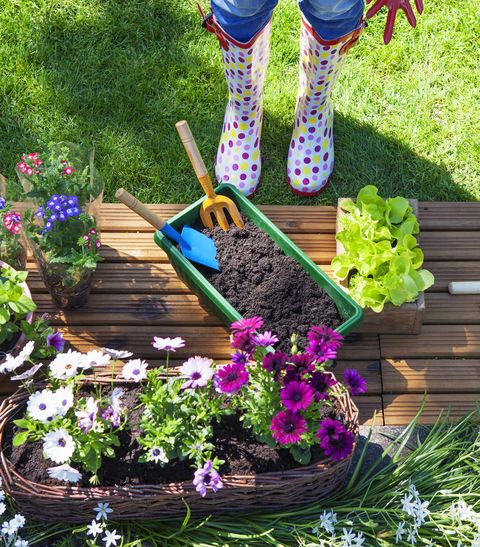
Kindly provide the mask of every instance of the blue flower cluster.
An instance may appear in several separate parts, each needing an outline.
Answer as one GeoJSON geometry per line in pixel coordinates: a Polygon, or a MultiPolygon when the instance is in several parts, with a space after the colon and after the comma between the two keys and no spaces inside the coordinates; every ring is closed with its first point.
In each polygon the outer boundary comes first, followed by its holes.
{"type": "MultiPolygon", "coordinates": [[[[78,198],[75,196],[60,195],[54,194],[46,204],[46,208],[52,212],[46,221],[42,233],[48,232],[53,228],[56,221],[64,222],[66,220],[70,217],[74,217],[80,215],[81,211],[80,207],[78,205],[78,198]]],[[[37,213],[46,218],[48,213],[42,207],[37,213]]]]}
{"type": "Polygon", "coordinates": [[[0,196],[0,210],[4,209],[6,205],[6,199],[4,197],[0,196]]]}

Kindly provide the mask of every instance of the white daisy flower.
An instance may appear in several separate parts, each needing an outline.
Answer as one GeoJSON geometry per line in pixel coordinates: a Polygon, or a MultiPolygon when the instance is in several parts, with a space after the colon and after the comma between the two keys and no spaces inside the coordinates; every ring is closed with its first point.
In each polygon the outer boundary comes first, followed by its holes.
{"type": "Polygon", "coordinates": [[[98,502],[97,507],[93,508],[96,513],[97,511],[96,520],[104,519],[107,520],[108,518],[108,514],[112,513],[114,509],[110,508],[110,507],[108,502],[102,503],[103,502],[98,502]]]}
{"type": "Polygon", "coordinates": [[[14,544],[14,547],[29,547],[29,544],[27,540],[19,539],[18,538],[14,544]]]}
{"type": "Polygon", "coordinates": [[[53,394],[56,399],[57,405],[57,414],[60,416],[64,416],[73,405],[74,399],[74,395],[72,387],[59,387],[53,394]]]}
{"type": "Polygon", "coordinates": [[[91,524],[87,526],[87,535],[95,536],[95,537],[103,532],[105,525],[102,521],[102,523],[97,522],[96,520],[92,520],[91,524]]]}
{"type": "Polygon", "coordinates": [[[102,539],[103,542],[105,542],[105,547],[117,546],[117,542],[120,538],[121,540],[121,535],[118,535],[116,529],[111,532],[107,531],[109,530],[105,530],[105,535],[102,539]]]}
{"type": "Polygon", "coordinates": [[[27,404],[27,411],[32,419],[45,423],[51,420],[57,413],[57,400],[54,393],[47,389],[36,392],[29,397],[27,404]]]}
{"type": "Polygon", "coordinates": [[[73,483],[77,483],[81,477],[81,473],[67,464],[63,464],[58,466],[48,468],[48,475],[52,478],[60,481],[64,481],[73,483]]]}
{"type": "Polygon", "coordinates": [[[124,390],[120,387],[115,387],[117,388],[114,388],[110,395],[110,403],[112,408],[116,414],[120,415],[123,409],[121,398],[124,394],[124,390]]]}
{"type": "Polygon", "coordinates": [[[145,379],[147,376],[146,371],[149,364],[140,359],[135,359],[127,362],[124,366],[122,370],[122,376],[127,380],[132,380],[138,382],[145,379]]]}
{"type": "Polygon", "coordinates": [[[76,351],[69,350],[67,353],[58,354],[54,360],[50,363],[50,373],[52,377],[65,380],[74,376],[78,373],[78,370],[81,366],[82,354],[76,351]]]}
{"type": "Polygon", "coordinates": [[[112,359],[116,360],[123,359],[131,357],[133,353],[128,351],[118,350],[110,348],[105,348],[105,347],[101,349],[106,353],[110,355],[112,359]]]}
{"type": "Polygon", "coordinates": [[[0,366],[0,373],[10,372],[14,370],[23,364],[30,356],[34,348],[34,341],[29,341],[19,353],[15,358],[12,354],[7,354],[4,360],[0,366]]]}
{"type": "Polygon", "coordinates": [[[20,352],[18,356],[20,358],[24,361],[29,358],[34,349],[34,345],[35,345],[34,341],[29,341],[20,352]]]}
{"type": "Polygon", "coordinates": [[[56,463],[62,464],[69,460],[73,454],[76,446],[72,436],[68,432],[65,428],[60,428],[47,433],[43,438],[43,447],[44,455],[56,463]]]}
{"type": "Polygon", "coordinates": [[[20,381],[25,380],[34,376],[39,369],[44,366],[43,363],[39,363],[22,373],[18,375],[11,377],[12,382],[13,381],[20,381]]]}
{"type": "Polygon", "coordinates": [[[4,514],[6,510],[6,506],[5,503],[1,502],[0,503],[0,515],[4,514]]]}
{"type": "Polygon", "coordinates": [[[100,366],[104,366],[108,364],[111,358],[111,356],[100,351],[96,350],[91,350],[86,354],[82,356],[81,363],[80,367],[84,369],[94,368],[100,366]]]}
{"type": "Polygon", "coordinates": [[[168,463],[169,461],[164,450],[161,448],[157,447],[153,447],[153,448],[149,450],[149,455],[150,461],[154,461],[156,463],[168,463]]]}

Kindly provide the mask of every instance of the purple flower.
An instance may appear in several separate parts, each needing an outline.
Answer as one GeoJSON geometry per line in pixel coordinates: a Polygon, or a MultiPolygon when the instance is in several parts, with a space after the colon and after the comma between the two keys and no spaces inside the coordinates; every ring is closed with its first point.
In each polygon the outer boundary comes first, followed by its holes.
{"type": "Polygon", "coordinates": [[[344,380],[345,384],[349,389],[353,396],[357,396],[367,391],[367,383],[361,375],[354,369],[347,368],[344,372],[344,380]]]}
{"type": "Polygon", "coordinates": [[[274,372],[274,379],[278,381],[280,374],[286,367],[286,363],[289,356],[283,352],[279,350],[268,353],[263,359],[262,364],[263,368],[270,372],[274,372]]]}
{"type": "Polygon", "coordinates": [[[233,322],[230,327],[230,328],[233,333],[247,331],[252,332],[256,331],[262,327],[264,322],[262,318],[257,316],[254,316],[250,318],[245,318],[238,321],[233,322]]]}
{"type": "Polygon", "coordinates": [[[252,331],[247,330],[235,332],[232,336],[231,343],[232,348],[243,351],[251,355],[254,351],[256,346],[254,341],[252,331]]]}
{"type": "Polygon", "coordinates": [[[244,365],[240,364],[228,364],[218,370],[217,377],[218,375],[218,388],[225,393],[236,393],[248,381],[249,375],[244,365]]]}
{"type": "Polygon", "coordinates": [[[306,348],[306,352],[310,354],[315,360],[319,362],[323,362],[327,361],[331,359],[335,359],[337,355],[337,350],[333,348],[327,347],[320,341],[310,340],[306,348]]]}
{"type": "Polygon", "coordinates": [[[193,389],[204,386],[212,379],[214,372],[211,366],[212,362],[210,359],[196,356],[188,359],[179,369],[183,376],[189,379],[182,384],[182,389],[193,389]]]}
{"type": "Polygon", "coordinates": [[[343,336],[334,330],[326,326],[312,326],[310,330],[307,335],[309,341],[312,342],[312,341],[317,342],[326,348],[328,348],[337,350],[342,344],[343,340],[343,336]]]}
{"type": "Polygon", "coordinates": [[[282,403],[286,408],[294,412],[308,408],[313,398],[313,392],[310,386],[305,382],[299,382],[293,381],[280,390],[280,395],[282,403]]]}
{"type": "Polygon", "coordinates": [[[211,459],[204,464],[204,466],[195,471],[194,476],[193,484],[194,484],[201,497],[205,497],[207,492],[207,488],[211,488],[213,492],[217,492],[217,490],[223,488],[223,483],[219,474],[216,470],[213,469],[213,465],[211,459]]]}
{"type": "Polygon", "coordinates": [[[307,422],[301,415],[290,410],[286,410],[278,413],[277,415],[273,417],[270,428],[273,438],[284,445],[297,443],[300,439],[301,435],[307,431],[307,422]]]}
{"type": "Polygon", "coordinates": [[[314,370],[314,360],[312,356],[306,353],[298,354],[293,355],[288,359],[292,363],[287,365],[286,374],[284,381],[285,384],[294,381],[300,381],[304,378],[305,374],[310,373],[314,370]]]}
{"type": "Polygon", "coordinates": [[[329,389],[338,383],[333,379],[332,375],[318,371],[313,373],[310,379],[310,386],[314,392],[314,396],[316,401],[329,399],[329,389]]]}
{"type": "Polygon", "coordinates": [[[119,414],[115,411],[111,405],[110,404],[107,408],[102,410],[101,413],[102,418],[106,420],[111,422],[114,427],[119,427],[120,423],[120,418],[119,414]]]}
{"type": "Polygon", "coordinates": [[[270,331],[266,331],[263,333],[258,335],[254,335],[253,338],[254,343],[258,346],[267,347],[272,345],[278,342],[279,340],[277,336],[275,335],[270,331]]]}
{"type": "Polygon", "coordinates": [[[4,209],[6,205],[6,199],[4,197],[0,196],[0,210],[4,209]]]}
{"type": "Polygon", "coordinates": [[[86,411],[76,411],[75,414],[78,419],[77,425],[85,434],[89,432],[95,424],[98,411],[98,405],[93,397],[88,397],[86,404],[86,411]]]}
{"type": "Polygon", "coordinates": [[[40,205],[35,213],[34,213],[37,218],[45,218],[45,211],[43,206],[41,205],[40,205]]]}
{"type": "Polygon", "coordinates": [[[236,353],[231,354],[231,359],[232,363],[238,364],[245,365],[249,363],[249,356],[247,353],[240,351],[234,352],[236,353]]]}
{"type": "Polygon", "coordinates": [[[352,432],[348,431],[340,421],[334,419],[328,418],[321,422],[316,435],[320,441],[320,445],[326,457],[330,457],[335,461],[341,460],[349,456],[352,452],[354,444],[354,436],[352,432]]]}
{"type": "Polygon", "coordinates": [[[58,352],[62,352],[64,348],[66,342],[60,332],[57,331],[47,336],[46,343],[47,347],[52,347],[58,352]]]}

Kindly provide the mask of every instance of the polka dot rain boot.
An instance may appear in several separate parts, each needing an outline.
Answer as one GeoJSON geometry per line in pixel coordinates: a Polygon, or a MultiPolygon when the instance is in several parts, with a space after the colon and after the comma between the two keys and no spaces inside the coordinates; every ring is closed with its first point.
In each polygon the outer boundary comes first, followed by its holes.
{"type": "Polygon", "coordinates": [[[225,114],[222,133],[216,158],[215,171],[218,182],[225,182],[233,185],[249,198],[254,194],[259,183],[261,170],[260,142],[263,114],[263,86],[270,53],[271,22],[267,23],[248,43],[242,43],[235,40],[222,29],[213,15],[209,14],[204,20],[204,26],[219,39],[229,93],[229,100],[225,114]]]}
{"type": "Polygon", "coordinates": [[[347,52],[358,40],[364,26],[363,22],[352,32],[337,40],[325,41],[317,34],[302,16],[300,43],[300,76],[293,133],[288,154],[287,174],[290,185],[294,193],[304,196],[315,196],[322,192],[328,184],[334,166],[333,120],[333,109],[331,101],[331,93],[344,61],[347,52]]]}

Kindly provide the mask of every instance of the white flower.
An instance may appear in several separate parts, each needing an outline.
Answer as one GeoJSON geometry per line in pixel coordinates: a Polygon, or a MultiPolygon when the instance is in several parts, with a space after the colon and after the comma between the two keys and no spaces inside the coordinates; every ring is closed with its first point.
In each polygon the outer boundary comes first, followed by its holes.
{"type": "Polygon", "coordinates": [[[107,531],[109,530],[105,530],[105,535],[101,541],[105,542],[105,547],[117,546],[117,540],[121,539],[121,535],[118,535],[116,529],[111,532],[107,531]]]}
{"type": "Polygon", "coordinates": [[[98,502],[97,507],[93,509],[96,513],[97,511],[96,520],[104,519],[107,520],[108,518],[108,514],[113,512],[113,509],[110,508],[108,502],[104,503],[100,502],[98,502]]]}
{"type": "Polygon", "coordinates": [[[73,483],[77,483],[81,477],[81,473],[67,464],[63,464],[58,466],[48,468],[48,473],[50,477],[60,481],[64,481],[73,483]]]}
{"type": "Polygon", "coordinates": [[[57,405],[57,414],[60,416],[64,416],[73,405],[74,398],[73,389],[70,387],[60,387],[53,394],[56,399],[57,405]]]}
{"type": "Polygon", "coordinates": [[[63,463],[69,460],[75,451],[75,443],[72,437],[65,428],[60,428],[47,433],[43,438],[43,450],[46,457],[59,464],[63,463]]]}
{"type": "Polygon", "coordinates": [[[397,544],[401,542],[404,534],[406,534],[406,533],[405,523],[403,522],[400,523],[399,524],[396,533],[396,542],[397,544]]]}
{"type": "Polygon", "coordinates": [[[27,540],[17,539],[15,543],[14,542],[14,547],[29,547],[29,544],[27,540]]]}
{"type": "Polygon", "coordinates": [[[110,404],[112,408],[116,414],[120,415],[122,411],[122,403],[121,398],[124,394],[124,390],[120,387],[115,387],[117,388],[114,388],[110,395],[110,404]]]}
{"type": "Polygon", "coordinates": [[[98,413],[98,405],[93,397],[89,397],[86,402],[86,410],[76,411],[75,414],[78,419],[78,425],[83,431],[83,433],[86,433],[96,426],[96,420],[98,413]]]}
{"type": "Polygon", "coordinates": [[[324,529],[327,533],[332,534],[334,533],[334,526],[337,522],[337,518],[336,514],[332,511],[324,511],[319,518],[319,526],[324,529]]]}
{"type": "Polygon", "coordinates": [[[131,357],[133,354],[132,352],[119,350],[103,347],[105,348],[102,348],[103,351],[108,354],[115,360],[123,359],[131,357]]]}
{"type": "Polygon", "coordinates": [[[352,529],[348,530],[345,528],[343,528],[342,532],[341,541],[342,539],[341,546],[342,547],[354,547],[354,541],[356,541],[356,534],[352,532],[354,531],[352,529]]]}
{"type": "Polygon", "coordinates": [[[5,503],[1,502],[0,503],[0,515],[3,515],[4,514],[6,510],[6,506],[5,503]]]}
{"type": "Polygon", "coordinates": [[[5,494],[3,490],[0,490],[0,502],[5,500],[5,494]]]}
{"type": "Polygon", "coordinates": [[[27,411],[32,419],[45,423],[51,420],[57,413],[58,408],[57,405],[57,400],[53,393],[47,389],[36,392],[29,397],[27,405],[27,411]]]}
{"type": "Polygon", "coordinates": [[[185,347],[185,342],[181,337],[169,338],[170,337],[163,338],[154,336],[152,344],[155,349],[162,350],[171,351],[175,352],[176,350],[185,347]]]}
{"type": "Polygon", "coordinates": [[[20,514],[15,514],[12,520],[13,520],[17,523],[18,529],[22,528],[25,525],[26,521],[26,520],[24,516],[20,514]]]}
{"type": "Polygon", "coordinates": [[[25,360],[29,358],[34,348],[34,342],[30,340],[15,358],[12,354],[7,354],[4,361],[0,366],[0,373],[9,372],[14,370],[23,364],[25,360]]]}
{"type": "Polygon", "coordinates": [[[52,377],[64,380],[74,376],[78,373],[78,370],[81,366],[82,354],[76,351],[69,350],[67,353],[58,354],[54,360],[50,363],[50,373],[52,377]]]}
{"type": "Polygon", "coordinates": [[[412,527],[413,528],[408,529],[407,537],[406,541],[412,545],[415,545],[417,542],[417,534],[418,536],[416,529],[412,527]]]}
{"type": "Polygon", "coordinates": [[[13,381],[20,381],[25,380],[34,376],[39,369],[44,366],[43,363],[39,363],[22,373],[18,375],[12,376],[11,379],[13,381]]]}
{"type": "Polygon", "coordinates": [[[410,483],[408,487],[408,493],[410,494],[414,497],[419,497],[419,493],[416,487],[413,483],[410,483]]]}
{"type": "Polygon", "coordinates": [[[1,529],[1,533],[5,535],[12,536],[12,535],[17,533],[19,526],[18,528],[18,524],[13,517],[12,519],[11,519],[11,520],[3,522],[1,529]]]}
{"type": "Polygon", "coordinates": [[[479,515],[474,511],[472,506],[467,504],[464,500],[460,498],[456,504],[453,504],[450,510],[452,518],[461,522],[475,522],[479,521],[479,515]]]}
{"type": "Polygon", "coordinates": [[[103,366],[108,364],[111,358],[110,354],[105,354],[100,351],[96,350],[90,350],[87,354],[82,356],[81,363],[81,368],[85,369],[92,368],[100,366],[103,366]]]}
{"type": "Polygon", "coordinates": [[[96,537],[97,535],[102,533],[105,526],[103,522],[101,523],[97,522],[96,520],[92,520],[91,524],[87,526],[87,535],[91,535],[96,537]]]}
{"type": "Polygon", "coordinates": [[[402,505],[402,509],[406,514],[410,516],[414,516],[415,514],[416,500],[412,494],[405,494],[401,501],[402,505]]]}
{"type": "Polygon", "coordinates": [[[164,450],[162,448],[154,447],[150,449],[149,454],[150,461],[154,461],[156,463],[168,463],[169,461],[164,450]]]}
{"type": "Polygon", "coordinates": [[[426,518],[430,513],[428,509],[429,503],[428,501],[423,502],[419,499],[417,499],[416,502],[414,512],[415,510],[415,519],[419,526],[425,522],[426,518]]]}
{"type": "Polygon", "coordinates": [[[140,359],[135,359],[127,362],[124,366],[122,370],[122,376],[127,380],[132,380],[138,382],[146,378],[146,370],[149,364],[140,359]]]}

